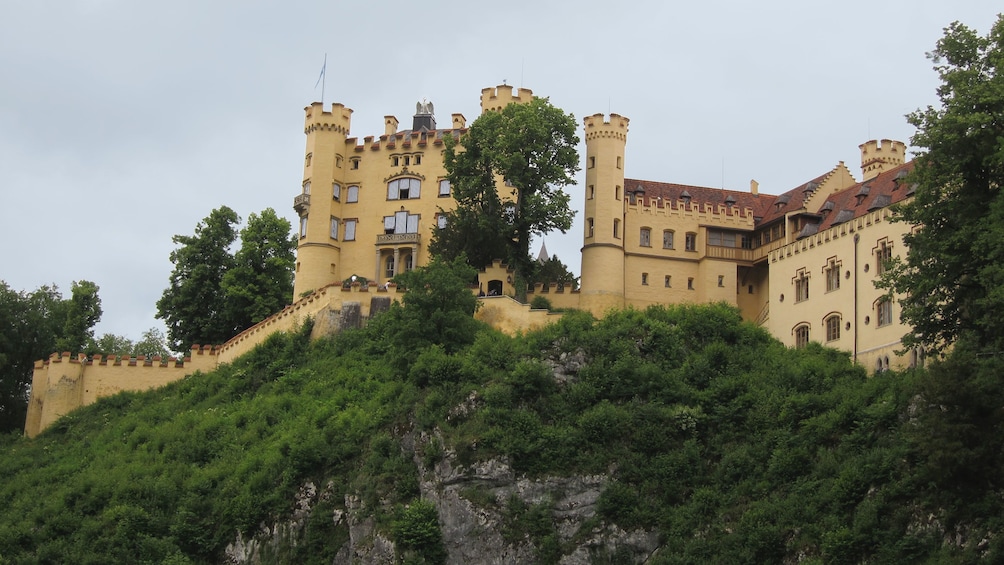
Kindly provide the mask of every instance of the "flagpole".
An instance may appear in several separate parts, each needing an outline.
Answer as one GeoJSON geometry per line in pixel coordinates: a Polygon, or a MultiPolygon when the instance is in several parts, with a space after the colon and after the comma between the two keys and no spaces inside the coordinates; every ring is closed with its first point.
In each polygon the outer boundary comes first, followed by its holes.
{"type": "Polygon", "coordinates": [[[324,61],[321,72],[318,79],[315,83],[315,91],[318,84],[321,84],[322,88],[321,100],[320,101],[323,109],[325,89],[326,75],[326,52],[324,56],[324,61]]]}

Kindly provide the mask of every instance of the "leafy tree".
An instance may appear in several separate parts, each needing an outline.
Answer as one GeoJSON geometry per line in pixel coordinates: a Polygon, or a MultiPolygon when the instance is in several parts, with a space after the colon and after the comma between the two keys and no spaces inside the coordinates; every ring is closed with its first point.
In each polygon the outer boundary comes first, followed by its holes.
{"type": "Polygon", "coordinates": [[[86,354],[91,355],[99,354],[102,355],[113,355],[124,354],[128,355],[134,349],[134,344],[132,340],[124,336],[108,333],[106,333],[98,338],[92,338],[89,343],[86,349],[86,354]]]}
{"type": "Polygon", "coordinates": [[[466,263],[465,258],[461,257],[451,262],[436,258],[428,265],[397,275],[394,280],[406,289],[402,303],[393,303],[388,311],[376,317],[368,327],[375,340],[385,348],[398,369],[403,371],[412,364],[421,352],[431,346],[437,345],[442,347],[446,353],[453,353],[472,342],[483,325],[472,317],[479,304],[469,285],[476,275],[476,271],[466,263]]]}
{"type": "Polygon", "coordinates": [[[573,175],[578,169],[576,124],[573,116],[552,105],[545,98],[535,98],[528,103],[512,103],[500,111],[482,114],[459,139],[447,137],[444,161],[457,205],[454,210],[446,213],[446,226],[435,233],[430,248],[431,253],[451,260],[465,253],[473,266],[481,267],[496,258],[506,259],[524,281],[531,268],[529,252],[530,235],[559,230],[563,233],[570,229],[573,213],[569,206],[569,196],[561,188],[574,183],[573,175]]]}
{"type": "Polygon", "coordinates": [[[236,226],[241,220],[230,207],[223,206],[215,210],[197,225],[193,236],[175,235],[171,241],[181,246],[170,253],[170,260],[175,266],[170,277],[170,285],[157,303],[157,318],[165,320],[168,330],[168,337],[172,350],[182,351],[196,343],[205,344],[222,343],[234,335],[236,327],[228,318],[226,310],[226,299],[222,285],[224,276],[234,265],[234,259],[229,250],[237,236],[236,226]]]}
{"type": "Polygon", "coordinates": [[[224,275],[222,282],[227,308],[227,314],[238,331],[245,329],[271,315],[290,303],[293,291],[293,270],[295,263],[296,238],[292,234],[290,221],[278,217],[273,208],[267,208],[259,215],[252,213],[248,219],[247,224],[241,231],[241,247],[235,255],[233,267],[224,275]]]}
{"type": "Polygon", "coordinates": [[[574,290],[578,288],[578,279],[556,255],[552,255],[546,262],[532,262],[532,271],[529,279],[531,283],[537,283],[548,284],[554,282],[562,284],[567,286],[574,290]]]}
{"type": "Polygon", "coordinates": [[[1004,174],[1004,16],[999,18],[986,38],[958,22],[951,24],[930,55],[942,83],[938,90],[941,106],[918,110],[907,117],[917,129],[911,143],[920,149],[909,181],[915,184],[915,198],[899,208],[898,219],[917,227],[903,238],[909,249],[904,261],[894,264],[879,285],[901,295],[902,319],[913,328],[903,341],[906,347],[921,346],[936,353],[961,338],[971,338],[988,351],[1002,351],[1004,336],[999,330],[1004,313],[1004,193],[1000,190],[1004,174]]]}
{"type": "Polygon", "coordinates": [[[66,317],[61,336],[56,345],[57,349],[61,351],[82,352],[93,338],[93,326],[99,321],[102,314],[101,301],[98,295],[99,286],[89,281],[74,281],[72,284],[71,297],[66,306],[66,317]]]}
{"type": "Polygon", "coordinates": [[[136,342],[130,349],[131,354],[135,356],[142,355],[149,357],[160,356],[163,358],[170,356],[170,351],[167,345],[167,339],[163,332],[157,328],[150,328],[142,333],[140,341],[136,342]]]}
{"type": "Polygon", "coordinates": [[[97,295],[97,286],[87,281],[73,282],[73,297],[65,301],[56,286],[43,286],[30,293],[12,290],[5,282],[0,281],[0,433],[23,428],[25,419],[30,382],[35,360],[47,358],[53,351],[62,350],[81,353],[84,349],[81,339],[90,339],[92,328],[100,316],[100,300],[97,295]]]}

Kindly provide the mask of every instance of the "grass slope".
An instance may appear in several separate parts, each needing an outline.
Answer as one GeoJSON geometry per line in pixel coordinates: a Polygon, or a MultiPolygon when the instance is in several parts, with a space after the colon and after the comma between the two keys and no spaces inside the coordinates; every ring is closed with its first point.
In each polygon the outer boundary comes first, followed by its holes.
{"type": "MultiPolygon", "coordinates": [[[[1001,501],[972,465],[996,466],[998,458],[979,459],[965,468],[937,462],[940,456],[975,453],[961,437],[972,429],[924,414],[953,413],[949,406],[917,413],[917,395],[935,394],[925,373],[884,374],[869,378],[842,353],[815,346],[790,350],[722,304],[617,312],[599,321],[575,311],[551,327],[513,338],[483,328],[461,345],[447,344],[402,352],[385,323],[310,343],[306,333],[276,336],[237,362],[151,392],[119,394],[72,413],[35,439],[3,438],[0,455],[0,563],[213,563],[239,531],[254,534],[259,524],[289,514],[296,490],[307,480],[333,484],[333,496],[320,502],[308,524],[303,542],[269,557],[276,562],[329,563],[348,535],[345,526],[334,527],[330,515],[348,493],[357,495],[412,562],[442,563],[444,556],[431,506],[418,502],[417,468],[399,440],[408,429],[438,429],[462,462],[505,456],[517,472],[532,476],[606,472],[612,480],[600,499],[600,520],[662,532],[664,544],[654,563],[742,563],[962,562],[1000,559],[1001,501]],[[565,383],[555,382],[554,365],[583,362],[565,383]],[[474,393],[476,409],[460,417],[454,411],[474,393]],[[946,530],[961,543],[944,544],[946,530]],[[943,441],[925,441],[936,431],[943,441]]],[[[554,563],[569,550],[558,537],[546,507],[526,507],[513,500],[504,508],[509,536],[531,535],[541,563],[554,563]]],[[[430,462],[441,455],[432,447],[420,455],[430,462]]],[[[613,563],[626,556],[597,556],[613,563]]]]}

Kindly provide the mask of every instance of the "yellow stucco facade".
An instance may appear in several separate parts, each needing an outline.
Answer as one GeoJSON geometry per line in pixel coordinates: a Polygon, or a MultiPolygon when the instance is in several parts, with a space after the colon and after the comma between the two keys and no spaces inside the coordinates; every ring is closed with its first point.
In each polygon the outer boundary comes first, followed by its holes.
{"type": "MultiPolygon", "coordinates": [[[[906,329],[899,321],[898,306],[873,286],[887,259],[904,254],[903,235],[909,226],[890,222],[891,205],[910,197],[912,188],[904,182],[912,164],[905,162],[905,145],[895,140],[870,141],[861,145],[861,181],[841,162],[823,174],[778,195],[761,194],[755,180],[746,192],[626,178],[629,118],[615,114],[584,117],[585,180],[581,190],[583,222],[580,289],[537,284],[527,297],[545,296],[555,309],[585,309],[600,317],[611,309],[665,304],[723,302],[738,306],[745,318],[767,328],[775,337],[793,348],[812,340],[847,351],[871,372],[923,363],[917,353],[896,354],[906,329]]],[[[387,305],[401,296],[390,280],[397,273],[429,263],[428,246],[442,212],[454,207],[443,161],[444,136],[462,134],[467,118],[455,112],[446,128],[438,129],[431,102],[419,102],[409,130],[393,116],[385,117],[383,135],[350,137],[352,110],[337,102],[327,110],[318,102],[305,108],[305,149],[301,187],[292,204],[300,219],[293,304],[216,349],[195,351],[186,361],[93,362],[63,354],[36,364],[25,432],[32,437],[69,410],[118,391],[151,388],[237,358],[277,331],[289,331],[310,317],[318,334],[337,330],[348,316],[368,317],[375,304],[387,305]]],[[[510,334],[549,323],[561,316],[516,302],[511,270],[497,262],[482,269],[475,292],[485,297],[477,317],[510,334]]],[[[482,113],[532,99],[532,91],[504,85],[481,90],[482,113]]]]}

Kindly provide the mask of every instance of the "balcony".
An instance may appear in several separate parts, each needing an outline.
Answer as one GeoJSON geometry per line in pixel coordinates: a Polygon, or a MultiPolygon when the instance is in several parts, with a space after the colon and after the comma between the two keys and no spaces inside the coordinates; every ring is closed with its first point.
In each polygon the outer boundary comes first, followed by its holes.
{"type": "Polygon", "coordinates": [[[377,236],[376,245],[382,245],[415,244],[419,244],[421,239],[420,233],[399,233],[397,234],[382,234],[377,236]]]}
{"type": "Polygon", "coordinates": [[[310,198],[310,194],[301,194],[294,197],[294,202],[293,207],[296,212],[301,215],[305,213],[309,210],[310,198]]]}
{"type": "Polygon", "coordinates": [[[706,245],[706,256],[712,258],[726,259],[745,262],[751,262],[755,260],[755,250],[741,248],[721,246],[711,245],[706,245]]]}

